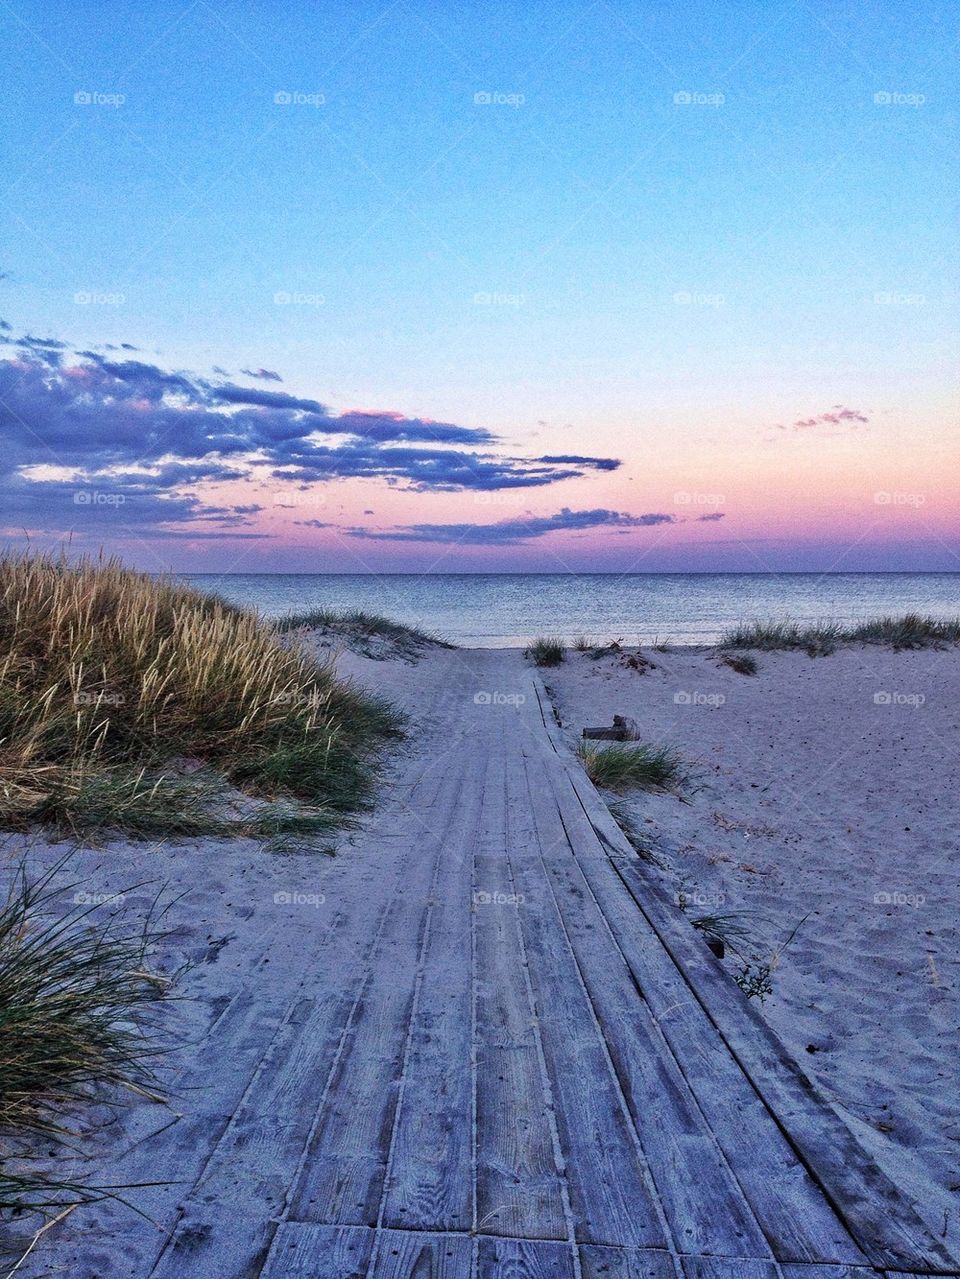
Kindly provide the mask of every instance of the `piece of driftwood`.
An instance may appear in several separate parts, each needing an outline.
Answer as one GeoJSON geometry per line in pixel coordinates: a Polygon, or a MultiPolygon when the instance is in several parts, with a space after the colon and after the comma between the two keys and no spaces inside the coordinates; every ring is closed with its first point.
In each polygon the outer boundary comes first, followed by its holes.
{"type": "Polygon", "coordinates": [[[639,729],[636,721],[631,718],[614,714],[612,727],[583,728],[583,739],[596,740],[621,741],[639,741],[639,729]]]}

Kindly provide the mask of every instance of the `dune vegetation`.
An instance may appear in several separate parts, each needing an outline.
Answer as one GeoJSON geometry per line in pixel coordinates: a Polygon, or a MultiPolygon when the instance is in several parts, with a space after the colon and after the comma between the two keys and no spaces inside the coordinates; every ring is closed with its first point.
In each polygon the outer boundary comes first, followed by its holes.
{"type": "Polygon", "coordinates": [[[886,645],[898,650],[942,646],[960,643],[960,619],[941,619],[915,614],[907,614],[899,617],[883,617],[851,625],[828,621],[807,625],[790,620],[742,623],[727,630],[721,638],[720,648],[753,649],[765,651],[784,650],[800,650],[814,656],[831,654],[840,645],[856,643],[886,645]]]}
{"type": "Polygon", "coordinates": [[[117,561],[79,562],[43,555],[8,555],[0,558],[0,827],[23,829],[42,823],[76,835],[112,827],[134,834],[273,834],[286,830],[331,830],[368,802],[375,780],[375,750],[401,727],[393,707],[338,680],[331,669],[259,617],[189,588],[124,568],[117,561]]]}

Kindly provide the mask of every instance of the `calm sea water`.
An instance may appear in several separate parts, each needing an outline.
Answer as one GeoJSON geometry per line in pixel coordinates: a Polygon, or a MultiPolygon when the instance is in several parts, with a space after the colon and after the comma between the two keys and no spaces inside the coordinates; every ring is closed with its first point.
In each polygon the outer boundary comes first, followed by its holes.
{"type": "Polygon", "coordinates": [[[850,574],[552,574],[316,575],[312,574],[184,575],[187,581],[272,617],[319,607],[366,609],[425,629],[463,646],[519,647],[539,635],[649,643],[658,639],[683,644],[716,643],[725,627],[743,620],[789,618],[804,622],[823,620],[851,621],[879,615],[916,611],[939,616],[960,616],[960,574],[850,574]]]}

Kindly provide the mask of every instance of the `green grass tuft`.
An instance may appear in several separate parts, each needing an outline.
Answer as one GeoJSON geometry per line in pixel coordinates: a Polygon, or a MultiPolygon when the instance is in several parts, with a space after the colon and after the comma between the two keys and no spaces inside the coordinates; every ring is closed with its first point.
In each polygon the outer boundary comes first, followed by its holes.
{"type": "Polygon", "coordinates": [[[554,667],[560,665],[565,659],[566,650],[563,642],[559,639],[548,637],[538,637],[524,652],[524,656],[531,658],[538,667],[554,667]]]}
{"type": "Polygon", "coordinates": [[[755,657],[748,653],[725,653],[720,655],[720,662],[741,674],[751,676],[757,673],[759,665],[755,657]]]}
{"type": "Polygon", "coordinates": [[[391,641],[402,646],[430,646],[451,649],[453,645],[419,628],[404,625],[382,615],[360,610],[339,610],[321,608],[280,617],[275,624],[279,631],[286,632],[304,629],[320,629],[342,635],[346,638],[370,639],[374,638],[391,641]]]}
{"type": "Polygon", "coordinates": [[[77,886],[60,883],[61,863],[35,881],[21,867],[0,910],[0,1129],[3,1157],[0,1166],[0,1210],[55,1207],[97,1196],[89,1187],[60,1184],[45,1170],[33,1174],[37,1135],[44,1137],[43,1149],[71,1140],[66,1124],[70,1107],[100,1093],[104,1085],[153,1092],[153,1060],[159,1051],[155,1037],[158,1008],[169,983],[149,969],[147,952],[157,939],[153,917],[132,932],[118,915],[96,923],[86,899],[64,912],[52,904],[77,886]]]}
{"type": "Polygon", "coordinates": [[[615,791],[623,791],[636,788],[656,789],[678,784],[683,776],[680,755],[670,747],[657,747],[640,743],[615,743],[602,747],[581,743],[578,754],[590,779],[596,786],[615,791]]]}

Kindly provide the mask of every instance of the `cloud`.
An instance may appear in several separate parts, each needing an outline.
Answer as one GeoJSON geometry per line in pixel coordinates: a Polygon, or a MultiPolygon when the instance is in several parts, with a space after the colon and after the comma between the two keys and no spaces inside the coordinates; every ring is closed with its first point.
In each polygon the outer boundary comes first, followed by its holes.
{"type": "Polygon", "coordinates": [[[348,536],[366,540],[470,544],[475,545],[510,545],[562,531],[582,531],[595,528],[627,529],[679,523],[678,517],[671,514],[653,513],[634,515],[601,508],[581,511],[564,508],[553,516],[516,518],[491,524],[454,523],[446,524],[414,524],[383,531],[354,528],[347,530],[348,536]]]}
{"type": "Polygon", "coordinates": [[[696,517],[696,522],[717,522],[723,520],[725,517],[725,513],[721,512],[712,512],[696,517]]]}
{"type": "Polygon", "coordinates": [[[267,381],[282,382],[283,380],[280,374],[272,370],[261,368],[254,370],[242,368],[241,373],[252,378],[267,381]]]}
{"type": "MultiPolygon", "coordinates": [[[[262,387],[247,387],[181,370],[167,370],[141,359],[116,359],[92,350],[77,351],[54,339],[0,335],[11,356],[0,361],[0,430],[5,444],[0,460],[0,505],[19,522],[35,509],[46,524],[72,530],[78,523],[121,518],[142,528],[225,518],[209,501],[209,484],[259,478],[305,485],[359,477],[417,491],[484,491],[542,487],[620,466],[619,459],[571,455],[552,457],[510,457],[498,451],[500,440],[492,431],[382,410],[354,409],[338,414],[316,400],[262,387]],[[77,490],[116,493],[117,503],[76,502],[77,490]]],[[[238,507],[225,517],[243,520],[257,512],[238,507]]]]}
{"type": "Polygon", "coordinates": [[[787,427],[780,423],[776,424],[778,430],[807,430],[823,426],[841,426],[849,424],[854,426],[869,423],[869,417],[861,411],[841,405],[836,405],[831,409],[815,416],[799,419],[792,424],[792,428],[787,427]]]}

